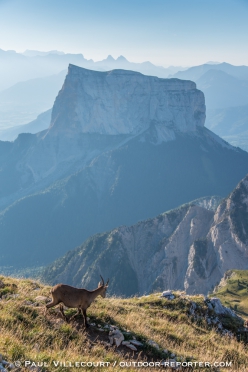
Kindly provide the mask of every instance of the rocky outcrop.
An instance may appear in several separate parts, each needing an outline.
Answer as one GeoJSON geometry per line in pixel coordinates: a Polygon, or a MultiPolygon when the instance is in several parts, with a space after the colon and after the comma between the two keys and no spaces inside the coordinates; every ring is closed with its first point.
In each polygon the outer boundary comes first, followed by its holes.
{"type": "Polygon", "coordinates": [[[0,371],[3,372],[7,372],[11,370],[14,370],[15,369],[15,365],[11,363],[6,361],[5,359],[4,361],[2,354],[0,354],[0,371]]]}

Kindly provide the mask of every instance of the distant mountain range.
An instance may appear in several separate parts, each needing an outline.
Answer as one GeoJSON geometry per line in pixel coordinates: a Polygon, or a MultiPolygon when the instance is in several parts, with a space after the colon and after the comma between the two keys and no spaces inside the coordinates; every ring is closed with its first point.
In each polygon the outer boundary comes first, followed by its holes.
{"type": "Polygon", "coordinates": [[[221,280],[225,272],[233,268],[242,270],[247,269],[248,263],[248,174],[237,186],[227,198],[221,202],[218,198],[208,198],[192,202],[148,220],[143,221],[131,226],[121,226],[111,231],[95,235],[91,237],[79,247],[70,251],[45,269],[42,275],[43,281],[53,284],[64,282],[81,287],[94,287],[99,274],[111,278],[109,290],[114,294],[126,296],[140,295],[166,289],[186,290],[188,294],[201,293],[207,295],[221,280]]]}
{"type": "Polygon", "coordinates": [[[235,66],[225,63],[214,64],[208,64],[192,67],[185,71],[180,71],[172,76],[175,77],[192,80],[197,83],[197,87],[203,91],[205,95],[207,108],[206,117],[206,127],[207,127],[235,146],[239,146],[245,150],[248,150],[248,119],[247,115],[248,99],[248,66],[235,66]]]}
{"type": "Polygon", "coordinates": [[[52,109],[46,111],[41,114],[34,120],[27,124],[20,125],[12,127],[11,128],[0,131],[0,140],[3,141],[13,141],[17,138],[19,134],[24,133],[28,133],[35,134],[41,131],[46,130],[49,126],[51,121],[51,117],[52,109]]]}
{"type": "Polygon", "coordinates": [[[220,70],[212,69],[203,74],[200,78],[196,80],[197,86],[200,89],[204,92],[206,102],[206,106],[208,110],[215,109],[224,109],[232,107],[240,106],[248,104],[248,80],[241,80],[224,72],[220,70]]]}
{"type": "Polygon", "coordinates": [[[223,62],[225,63],[217,63],[216,65],[212,63],[210,64],[205,64],[197,66],[190,67],[190,68],[184,71],[179,71],[172,76],[181,79],[186,79],[194,81],[196,81],[204,74],[210,70],[214,69],[218,70],[235,77],[241,80],[248,80],[248,66],[236,66],[223,62]]]}
{"type": "Polygon", "coordinates": [[[213,131],[230,143],[231,143],[235,146],[239,146],[248,152],[248,104],[243,106],[231,107],[224,109],[216,109],[208,110],[208,115],[206,121],[206,126],[213,131]]]}
{"type": "MultiPolygon", "coordinates": [[[[14,133],[21,133],[22,126],[30,121],[30,117],[35,118],[41,113],[51,108],[59,91],[62,87],[66,74],[66,70],[58,74],[47,77],[34,79],[23,82],[16,83],[15,85],[1,92],[0,93],[0,140],[13,140],[18,136],[12,137],[14,133]],[[9,138],[8,136],[8,132],[13,133],[9,138]]],[[[51,122],[50,121],[47,123],[46,130],[51,122]]],[[[39,132],[39,126],[38,126],[35,133],[39,132]]]]}
{"type": "Polygon", "coordinates": [[[99,70],[125,69],[137,71],[148,75],[152,75],[162,77],[168,77],[168,75],[184,69],[183,67],[172,67],[167,68],[156,66],[149,61],[140,63],[129,62],[125,57],[121,56],[115,59],[110,55],[104,60],[95,62],[91,59],[87,61],[82,54],[66,54],[62,52],[53,51],[47,52],[31,51],[27,51],[22,54],[14,51],[5,51],[0,49],[0,91],[7,89],[17,83],[32,79],[40,78],[59,73],[63,70],[67,69],[69,63],[90,69],[99,70]]]}
{"type": "Polygon", "coordinates": [[[19,267],[35,266],[47,264],[84,241],[90,235],[112,229],[123,224],[130,225],[206,195],[219,195],[224,198],[248,172],[248,153],[232,147],[204,127],[205,115],[204,95],[193,82],[176,79],[161,79],[126,70],[116,70],[108,72],[97,72],[70,65],[66,80],[55,101],[49,129],[37,134],[22,134],[13,142],[0,142],[0,218],[1,260],[6,266],[19,267]]]}

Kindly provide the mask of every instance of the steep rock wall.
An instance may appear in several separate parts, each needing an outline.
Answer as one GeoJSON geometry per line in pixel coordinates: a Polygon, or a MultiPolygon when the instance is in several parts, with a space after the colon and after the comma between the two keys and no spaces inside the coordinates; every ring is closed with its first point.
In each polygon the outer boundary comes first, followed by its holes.
{"type": "Polygon", "coordinates": [[[75,133],[95,133],[115,135],[120,134],[138,134],[146,130],[153,122],[160,130],[194,131],[197,126],[203,126],[205,121],[205,102],[203,93],[197,89],[194,82],[175,79],[163,79],[150,76],[146,76],[136,72],[123,70],[115,70],[107,72],[100,72],[88,70],[70,65],[64,85],[56,99],[53,109],[52,118],[49,134],[58,134],[62,130],[69,135],[75,133]]]}
{"type": "Polygon", "coordinates": [[[201,257],[197,258],[197,252],[192,245],[191,252],[190,264],[188,268],[185,282],[185,286],[191,294],[201,288],[203,293],[213,289],[219,282],[227,270],[234,269],[239,269],[243,270],[248,268],[248,176],[246,176],[237,186],[234,190],[218,207],[214,216],[213,222],[206,236],[205,240],[202,244],[201,257]],[[201,267],[201,271],[195,269],[194,264],[196,260],[201,267]]]}

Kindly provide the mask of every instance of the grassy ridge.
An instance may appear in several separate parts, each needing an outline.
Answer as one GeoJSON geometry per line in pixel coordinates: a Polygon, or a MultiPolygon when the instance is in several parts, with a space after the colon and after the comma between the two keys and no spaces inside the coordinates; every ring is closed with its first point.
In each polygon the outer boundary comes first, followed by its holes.
{"type": "MultiPolygon", "coordinates": [[[[26,279],[14,279],[0,276],[0,280],[6,285],[0,291],[0,352],[9,362],[29,360],[46,362],[49,367],[41,367],[40,371],[70,371],[87,370],[83,368],[68,368],[61,366],[56,368],[52,366],[52,361],[100,361],[113,363],[117,360],[117,365],[106,368],[94,368],[95,371],[101,370],[114,371],[124,370],[133,371],[143,369],[125,368],[117,367],[120,361],[158,361],[165,360],[174,353],[178,361],[206,361],[212,363],[218,361],[232,361],[231,371],[244,371],[247,365],[248,353],[245,345],[234,338],[224,337],[217,333],[215,329],[208,326],[204,318],[195,319],[189,315],[190,299],[205,309],[204,298],[200,296],[182,297],[179,293],[175,293],[176,297],[172,302],[162,298],[157,294],[136,298],[123,299],[119,298],[98,298],[88,310],[89,321],[96,323],[96,327],[91,327],[86,333],[82,326],[82,319],[78,318],[73,323],[66,323],[60,318],[56,309],[49,310],[48,314],[44,315],[44,305],[36,300],[37,296],[49,296],[50,288],[39,283],[26,279]],[[125,333],[126,340],[134,336],[145,345],[136,352],[131,351],[124,346],[117,348],[109,347],[106,343],[108,339],[108,331],[99,331],[98,325],[103,326],[107,324],[116,325],[125,333]],[[159,346],[159,350],[148,344],[148,340],[154,340],[159,346]]],[[[67,314],[73,314],[75,310],[68,310],[67,314]]],[[[231,369],[215,369],[222,372],[231,369]]],[[[200,368],[201,372],[210,369],[200,368]]],[[[146,372],[151,369],[145,367],[146,372]]],[[[20,371],[26,371],[23,367],[20,371]]],[[[214,367],[210,370],[215,371],[214,367]]]]}
{"type": "Polygon", "coordinates": [[[229,307],[235,310],[237,314],[241,316],[246,319],[248,319],[248,270],[231,270],[226,273],[226,279],[223,279],[219,287],[215,290],[214,296],[218,297],[224,305],[229,307]]]}

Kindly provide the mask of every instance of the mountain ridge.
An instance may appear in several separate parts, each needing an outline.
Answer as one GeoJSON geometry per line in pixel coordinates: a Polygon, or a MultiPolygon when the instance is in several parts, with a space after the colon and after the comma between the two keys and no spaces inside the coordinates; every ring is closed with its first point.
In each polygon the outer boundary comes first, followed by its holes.
{"type": "Polygon", "coordinates": [[[220,70],[237,78],[242,79],[248,79],[248,66],[244,65],[239,66],[235,66],[225,62],[221,63],[219,63],[214,65],[212,64],[205,64],[191,67],[185,71],[179,71],[173,75],[173,77],[185,79],[189,79],[195,81],[197,81],[203,74],[209,70],[213,69],[213,65],[215,70],[220,70]]]}
{"type": "Polygon", "coordinates": [[[42,278],[50,284],[54,284],[65,281],[75,286],[86,286],[93,285],[95,279],[100,271],[103,275],[111,277],[113,282],[110,286],[110,291],[118,295],[132,296],[137,293],[140,295],[169,288],[176,290],[185,290],[188,294],[201,293],[206,294],[218,284],[225,272],[233,268],[243,270],[247,268],[248,262],[248,174],[237,186],[228,197],[221,202],[215,211],[206,209],[194,202],[184,205],[177,209],[162,214],[152,219],[141,221],[131,226],[121,226],[109,232],[92,236],[79,247],[69,252],[63,257],[59,259],[45,269],[42,278]],[[131,281],[127,288],[122,284],[131,281]]]}

